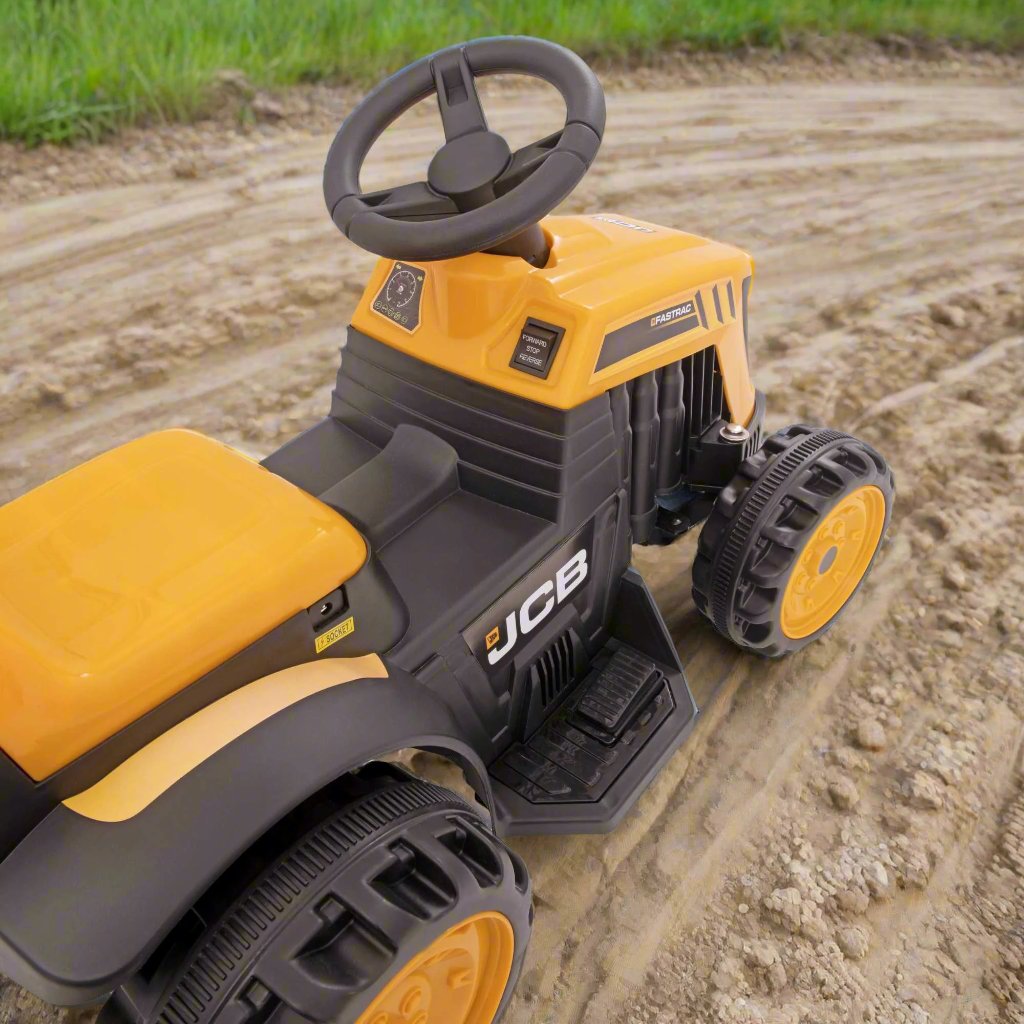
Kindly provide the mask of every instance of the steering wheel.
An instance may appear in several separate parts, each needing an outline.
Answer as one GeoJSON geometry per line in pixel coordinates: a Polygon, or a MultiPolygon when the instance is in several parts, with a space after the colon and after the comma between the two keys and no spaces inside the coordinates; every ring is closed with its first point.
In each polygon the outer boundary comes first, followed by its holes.
{"type": "Polygon", "coordinates": [[[330,148],[324,170],[324,196],[333,221],[344,234],[362,248],[389,258],[426,261],[444,259],[494,248],[532,227],[539,238],[537,222],[567,196],[582,178],[598,152],[605,123],[603,88],[590,68],[572,50],[532,37],[491,37],[445,48],[400,70],[373,89],[343,122],[330,148]],[[566,120],[562,130],[513,152],[504,138],[488,128],[475,85],[475,77],[506,72],[538,77],[555,86],[566,103],[566,120]],[[373,143],[405,110],[435,92],[446,141],[431,160],[426,180],[370,193],[361,192],[358,174],[373,143]]]}

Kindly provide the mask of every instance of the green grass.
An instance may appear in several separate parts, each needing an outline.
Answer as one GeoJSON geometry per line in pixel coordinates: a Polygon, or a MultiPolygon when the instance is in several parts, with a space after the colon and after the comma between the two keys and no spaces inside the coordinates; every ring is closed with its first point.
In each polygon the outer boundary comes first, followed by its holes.
{"type": "Polygon", "coordinates": [[[1019,0],[609,0],[418,0],[8,0],[0,0],[0,136],[34,143],[93,138],[142,119],[185,120],[202,114],[218,69],[239,68],[258,86],[272,87],[313,80],[371,81],[440,46],[479,35],[524,33],[548,37],[592,56],[638,55],[681,43],[720,50],[746,45],[781,46],[798,34],[846,32],[874,37],[892,33],[1004,49],[1024,48],[1024,4],[1019,0]]]}

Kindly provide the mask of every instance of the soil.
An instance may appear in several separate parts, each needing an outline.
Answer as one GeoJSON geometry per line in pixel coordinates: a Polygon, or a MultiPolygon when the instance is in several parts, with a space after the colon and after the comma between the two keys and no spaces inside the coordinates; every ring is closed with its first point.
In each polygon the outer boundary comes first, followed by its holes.
{"type": "MultiPolygon", "coordinates": [[[[1024,508],[1024,65],[1009,59],[946,56],[913,73],[887,56],[877,65],[814,74],[721,75],[710,85],[680,85],[664,69],[609,76],[609,126],[600,160],[564,209],[614,211],[725,239],[754,252],[759,267],[751,297],[752,363],[774,427],[803,419],[852,430],[890,456],[899,492],[891,537],[873,575],[835,630],[807,651],[775,663],[742,656],[698,618],[688,592],[695,537],[635,555],[661,602],[704,714],[695,732],[619,829],[608,837],[515,840],[533,870],[537,907],[535,936],[507,1024],[607,1024],[1024,1021],[1024,508]]],[[[221,123],[134,133],[117,145],[45,154],[4,149],[0,218],[0,502],[91,456],[150,429],[185,424],[261,455],[324,414],[344,328],[373,259],[338,236],[323,210],[318,177],[330,131],[352,94],[308,91],[247,131],[221,123]]],[[[438,130],[430,113],[416,110],[378,146],[377,178],[415,180],[438,130]]],[[[493,121],[519,142],[559,120],[554,104],[500,87],[488,98],[493,121]]],[[[91,1013],[52,1011],[0,980],[0,1023],[89,1022],[91,1013]]]]}

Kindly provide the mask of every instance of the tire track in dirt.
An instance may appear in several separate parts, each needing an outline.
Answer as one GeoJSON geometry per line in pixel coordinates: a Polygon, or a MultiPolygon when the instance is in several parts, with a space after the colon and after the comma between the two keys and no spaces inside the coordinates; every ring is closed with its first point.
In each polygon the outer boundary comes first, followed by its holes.
{"type": "MultiPolygon", "coordinates": [[[[1018,382],[1023,376],[1024,185],[1013,172],[1024,156],[1024,99],[1019,88],[932,82],[619,90],[609,96],[609,127],[601,158],[566,209],[609,209],[729,240],[753,250],[758,267],[750,312],[757,384],[770,392],[770,424],[809,419],[854,429],[893,458],[899,490],[893,538],[873,578],[841,626],[814,648],[778,664],[744,658],[703,624],[688,598],[693,536],[670,549],[637,551],[638,562],[661,601],[700,704],[715,694],[694,734],[617,832],[608,837],[519,839],[536,881],[538,927],[508,1024],[672,1024],[684,1021],[972,1020],[1010,1012],[1024,997],[1024,801],[1019,751],[1024,728],[1021,567],[1006,558],[1024,529],[1024,428],[1018,382]],[[864,747],[863,721],[883,731],[883,749],[864,747]],[[859,798],[847,809],[835,804],[851,787],[859,798]]],[[[318,175],[327,139],[298,137],[266,145],[245,159],[195,155],[200,177],[113,187],[0,210],[0,501],[98,452],[149,429],[180,423],[263,454],[323,414],[345,324],[372,260],[340,239],[323,212],[318,175]]],[[[376,157],[375,176],[392,182],[417,176],[435,129],[416,111],[376,157]]],[[[536,94],[493,97],[495,123],[525,142],[540,117],[555,119],[536,94]]],[[[0,1022],[68,1021],[0,982],[0,1022]]]]}

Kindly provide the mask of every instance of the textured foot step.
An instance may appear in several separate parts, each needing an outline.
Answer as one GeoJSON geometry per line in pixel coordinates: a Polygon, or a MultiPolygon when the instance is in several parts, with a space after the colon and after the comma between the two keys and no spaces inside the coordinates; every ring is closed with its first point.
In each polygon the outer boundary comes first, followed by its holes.
{"type": "Polygon", "coordinates": [[[624,723],[628,721],[632,712],[642,704],[652,691],[658,675],[657,669],[653,661],[633,649],[623,647],[616,652],[590,685],[577,707],[577,717],[591,722],[610,733],[617,733],[624,723]]]}

